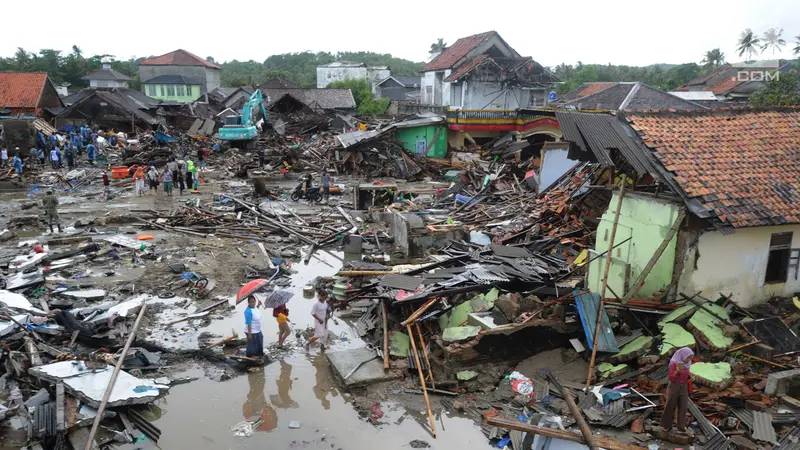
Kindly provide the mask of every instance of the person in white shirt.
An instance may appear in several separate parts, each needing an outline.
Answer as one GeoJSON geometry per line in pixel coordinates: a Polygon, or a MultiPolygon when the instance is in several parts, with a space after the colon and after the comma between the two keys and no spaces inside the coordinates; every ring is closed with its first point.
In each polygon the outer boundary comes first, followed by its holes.
{"type": "Polygon", "coordinates": [[[8,151],[5,147],[1,149],[0,150],[0,166],[4,167],[8,166],[8,162],[9,158],[8,155],[8,151]]]}
{"type": "Polygon", "coordinates": [[[245,332],[247,337],[246,352],[246,357],[260,357],[264,355],[263,348],[263,335],[261,331],[262,317],[261,312],[256,308],[256,297],[251,295],[247,298],[248,306],[244,311],[245,321],[245,332]]]}
{"type": "Polygon", "coordinates": [[[306,350],[308,352],[312,343],[319,342],[323,349],[327,339],[328,332],[327,327],[327,323],[330,316],[330,308],[327,303],[328,293],[324,290],[320,290],[318,293],[318,299],[319,301],[312,306],[311,314],[314,319],[315,332],[313,337],[309,339],[306,345],[306,350]]]}

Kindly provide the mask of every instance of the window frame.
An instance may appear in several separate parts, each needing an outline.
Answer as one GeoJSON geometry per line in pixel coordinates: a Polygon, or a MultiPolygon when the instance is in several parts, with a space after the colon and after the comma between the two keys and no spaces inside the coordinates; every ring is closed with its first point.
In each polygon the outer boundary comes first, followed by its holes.
{"type": "Polygon", "coordinates": [[[764,281],[764,285],[771,284],[782,284],[788,282],[791,268],[795,267],[795,276],[797,276],[797,269],[793,264],[793,256],[795,253],[791,246],[793,239],[793,232],[771,233],[770,240],[769,251],[765,270],[764,281]]]}

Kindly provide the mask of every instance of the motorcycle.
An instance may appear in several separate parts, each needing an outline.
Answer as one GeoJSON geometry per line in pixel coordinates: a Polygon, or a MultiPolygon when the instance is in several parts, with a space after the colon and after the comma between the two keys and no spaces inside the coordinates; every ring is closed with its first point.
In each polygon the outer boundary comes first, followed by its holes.
{"type": "Polygon", "coordinates": [[[311,201],[318,202],[322,201],[323,198],[320,187],[312,187],[305,190],[304,184],[306,183],[302,182],[297,185],[295,189],[290,196],[293,201],[297,201],[301,199],[306,199],[311,201]]]}

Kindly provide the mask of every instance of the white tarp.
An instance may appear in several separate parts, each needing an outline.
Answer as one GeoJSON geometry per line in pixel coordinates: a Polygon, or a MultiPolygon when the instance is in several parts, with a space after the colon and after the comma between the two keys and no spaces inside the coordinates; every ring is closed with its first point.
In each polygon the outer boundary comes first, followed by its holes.
{"type": "Polygon", "coordinates": [[[34,312],[43,315],[47,313],[37,308],[33,307],[31,303],[23,295],[14,293],[6,290],[0,290],[0,303],[10,308],[34,312]]]}

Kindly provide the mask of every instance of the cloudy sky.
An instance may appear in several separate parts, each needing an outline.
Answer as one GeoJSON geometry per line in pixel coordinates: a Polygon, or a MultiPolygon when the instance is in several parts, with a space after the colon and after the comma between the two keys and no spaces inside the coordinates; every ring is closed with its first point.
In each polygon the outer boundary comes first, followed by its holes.
{"type": "Polygon", "coordinates": [[[219,62],[233,59],[262,61],[272,54],[307,51],[375,51],[417,61],[427,60],[429,45],[440,37],[450,44],[460,37],[494,29],[520,53],[549,66],[565,62],[639,65],[700,61],[705,51],[719,46],[731,63],[740,60],[735,50],[740,31],[748,27],[759,33],[771,27],[782,27],[787,44],[781,56],[789,58],[800,30],[800,0],[673,0],[665,1],[563,0],[556,2],[513,0],[509,2],[405,0],[401,2],[356,2],[309,0],[281,1],[165,1],[140,0],[120,4],[91,0],[70,4],[59,1],[41,0],[36,2],[4,1],[4,16],[20,19],[4,21],[0,54],[11,57],[18,46],[32,52],[45,47],[68,51],[74,43],[88,54],[109,53],[120,59],[163,54],[181,47],[203,57],[212,56],[219,62]],[[64,27],[32,30],[32,21],[41,21],[41,11],[49,11],[64,27]]]}

